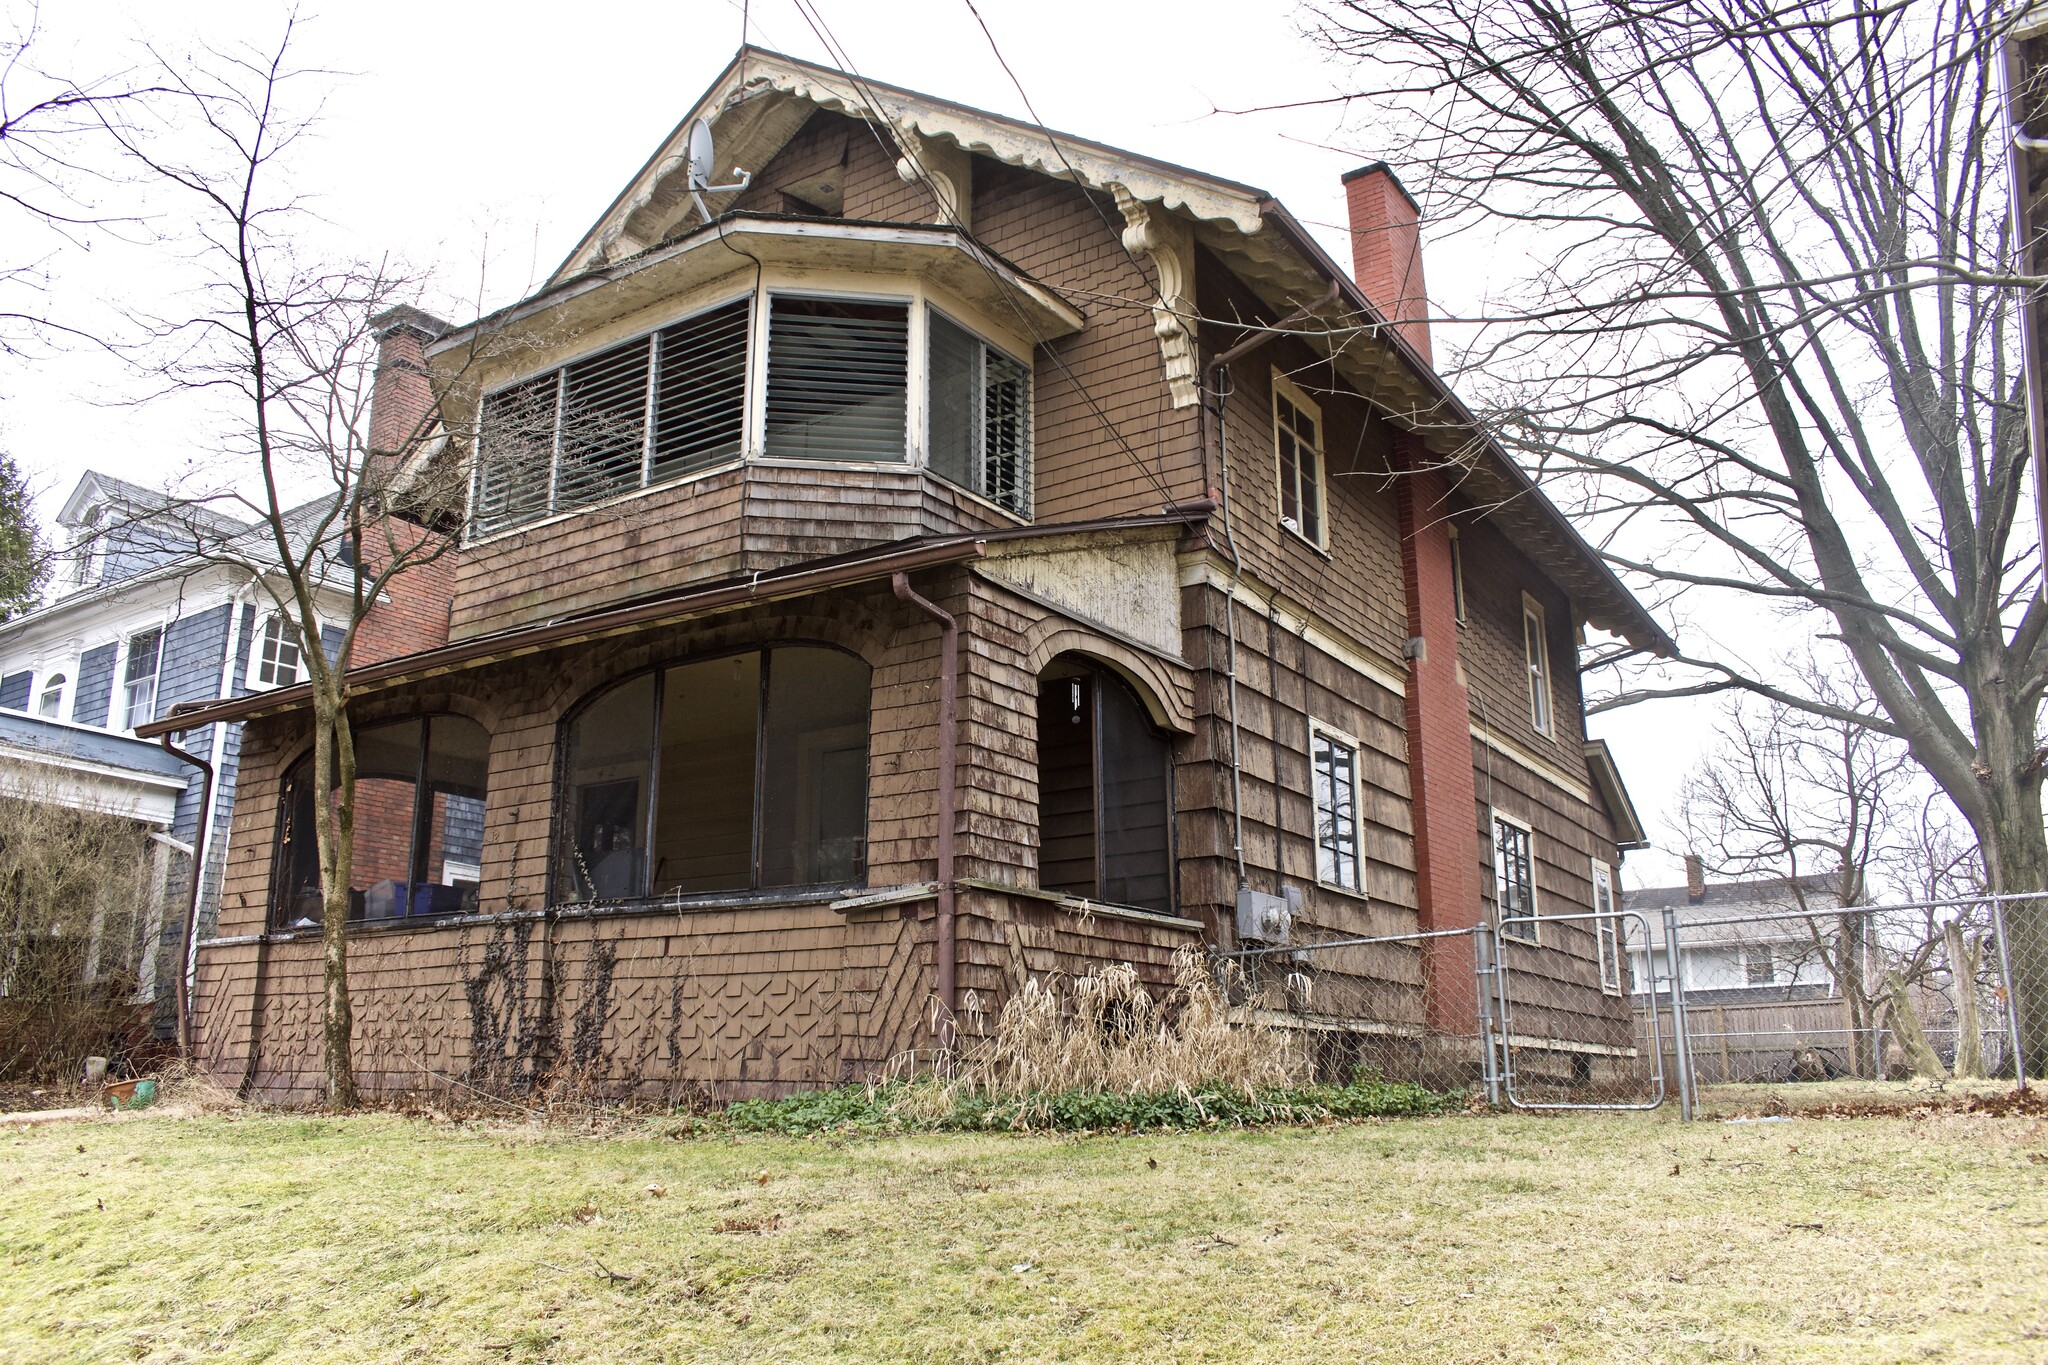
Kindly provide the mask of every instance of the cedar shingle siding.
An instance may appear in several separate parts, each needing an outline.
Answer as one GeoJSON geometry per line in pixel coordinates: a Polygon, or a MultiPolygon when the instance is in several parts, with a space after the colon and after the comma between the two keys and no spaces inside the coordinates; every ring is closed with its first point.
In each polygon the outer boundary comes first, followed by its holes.
{"type": "MultiPolygon", "coordinates": [[[[1235,365],[1220,416],[1230,469],[1230,522],[1203,500],[1218,479],[1196,407],[1174,407],[1153,311],[1158,266],[1126,250],[1114,197],[979,153],[964,157],[972,233],[990,254],[1075,303],[1085,325],[1034,349],[1034,515],[1044,546],[1010,538],[1016,520],[911,465],[817,468],[744,462],[466,546],[446,563],[443,627],[414,648],[471,641],[886,544],[967,532],[987,535],[984,559],[915,570],[913,589],[958,620],[957,955],[963,1031],[984,1026],[1026,977],[1129,960],[1157,984],[1186,945],[1234,946],[1231,761],[1240,766],[1246,880],[1256,889],[1304,888],[1304,936],[1406,934],[1421,922],[1404,650],[1410,631],[1396,465],[1405,437],[1316,350],[1282,337],[1235,365]],[[1172,913],[1077,906],[1041,892],[1040,679],[1078,663],[1120,677],[1159,719],[1171,747],[1172,913]],[[1312,721],[1358,738],[1363,896],[1317,885],[1309,736],[1312,721]],[[1271,418],[1276,367],[1321,408],[1327,553],[1281,527],[1271,418]],[[1225,681],[1235,629],[1239,741],[1233,756],[1225,681]],[[1142,527],[1057,527],[1135,514],[1156,518],[1142,527]],[[1038,578],[1004,568],[1010,553],[1041,555],[1038,578]]],[[[394,1091],[450,1083],[516,1088],[572,1070],[616,1091],[726,1098],[871,1075],[893,1055],[931,1042],[940,628],[879,578],[529,649],[507,634],[499,657],[361,694],[355,726],[428,713],[470,717],[491,737],[474,912],[364,926],[350,944],[359,1067],[366,1086],[394,1091]],[[563,719],[594,692],[655,664],[804,641],[853,651],[872,668],[863,879],[854,887],[606,905],[555,904],[563,719]]],[[[1576,604],[1476,508],[1456,503],[1471,621],[1451,642],[1470,700],[1481,900],[1492,898],[1487,810],[1497,805],[1536,827],[1538,897],[1545,909],[1590,909],[1589,859],[1616,860],[1612,825],[1587,780],[1575,659],[1576,604]],[[1555,736],[1530,729],[1520,638],[1523,591],[1545,605],[1555,691],[1555,736]]],[[[222,774],[239,788],[215,939],[199,953],[198,1030],[207,1065],[263,1095],[306,1098],[319,1086],[320,947],[316,935],[273,930],[281,782],[310,744],[302,711],[253,718],[222,774]]],[[[732,207],[741,211],[929,225],[937,208],[865,122],[823,109],[801,121],[732,207]]],[[[1346,961],[1378,1015],[1354,1024],[1477,1028],[1425,1015],[1421,952],[1397,946],[1346,961]]],[[[1591,933],[1560,932],[1554,969],[1587,1042],[1626,1042],[1626,1003],[1599,994],[1591,933]]],[[[1272,320],[1285,310],[1200,244],[1188,288],[1203,318],[1272,320]]],[[[1250,334],[1202,321],[1198,362],[1250,334]]],[[[1461,766],[1464,729],[1454,711],[1443,720],[1461,766]]],[[[1473,923],[1485,904],[1437,908],[1473,923]]],[[[537,355],[530,373],[575,354],[537,355]]]]}

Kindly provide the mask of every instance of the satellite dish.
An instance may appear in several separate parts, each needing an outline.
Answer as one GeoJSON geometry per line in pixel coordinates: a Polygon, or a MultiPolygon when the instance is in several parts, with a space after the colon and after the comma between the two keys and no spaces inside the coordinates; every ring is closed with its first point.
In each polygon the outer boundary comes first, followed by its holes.
{"type": "Polygon", "coordinates": [[[706,192],[732,191],[746,188],[751,180],[751,173],[735,168],[736,183],[728,185],[712,185],[711,181],[715,166],[714,139],[708,120],[700,118],[693,122],[688,135],[687,182],[689,192],[704,222],[712,221],[713,215],[701,196],[706,192]]]}
{"type": "Polygon", "coordinates": [[[712,131],[708,121],[700,118],[692,124],[688,137],[688,177],[691,190],[702,190],[710,187],[714,166],[714,145],[712,131]]]}

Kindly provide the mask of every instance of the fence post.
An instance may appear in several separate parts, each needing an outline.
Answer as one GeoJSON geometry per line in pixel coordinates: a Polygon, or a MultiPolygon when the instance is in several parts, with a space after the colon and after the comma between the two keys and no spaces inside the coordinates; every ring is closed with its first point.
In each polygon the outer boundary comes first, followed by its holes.
{"type": "Polygon", "coordinates": [[[1693,1077],[1681,974],[1681,957],[1675,906],[1667,905],[1662,907],[1674,1042],[1674,1063],[1678,1071],[1681,1120],[1689,1123],[1694,1117],[1693,1077]]]}
{"type": "Polygon", "coordinates": [[[1498,1108],[1504,1103],[1500,1065],[1502,1058],[1496,1051],[1496,1038],[1498,1031],[1497,995],[1498,953],[1490,925],[1482,923],[1473,929],[1475,979],[1478,990],[1478,1014],[1481,1027],[1482,1068],[1489,1104],[1498,1108]]]}
{"type": "Polygon", "coordinates": [[[2009,1051],[2012,1058],[2016,1087],[2023,1091],[2028,1087],[2021,1040],[2017,994],[2007,942],[2007,930],[2002,896],[1992,896],[1994,934],[1997,940],[2000,973],[2005,995],[2009,1051]]]}

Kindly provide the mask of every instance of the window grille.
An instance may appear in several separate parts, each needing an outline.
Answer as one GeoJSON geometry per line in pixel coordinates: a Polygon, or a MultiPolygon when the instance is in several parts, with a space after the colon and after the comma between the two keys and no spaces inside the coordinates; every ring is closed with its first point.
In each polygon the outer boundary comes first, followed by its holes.
{"type": "Polygon", "coordinates": [[[982,496],[1023,518],[1029,516],[1031,500],[1031,370],[934,311],[929,315],[929,466],[938,476],[982,496]]]}
{"type": "Polygon", "coordinates": [[[64,674],[59,673],[52,676],[46,681],[39,700],[38,713],[41,717],[54,720],[60,717],[63,695],[67,680],[64,674]]]}
{"type": "Polygon", "coordinates": [[[1531,830],[1497,816],[1494,822],[1495,867],[1498,914],[1503,933],[1533,942],[1537,939],[1537,927],[1530,917],[1536,913],[1531,830]]]}
{"type": "Polygon", "coordinates": [[[1315,806],[1318,880],[1329,885],[1355,891],[1363,890],[1358,813],[1358,753],[1357,748],[1316,727],[1311,730],[1312,783],[1315,806]]]}
{"type": "Polygon", "coordinates": [[[284,613],[272,613],[267,617],[258,653],[256,681],[259,686],[270,687],[292,686],[300,680],[303,659],[299,631],[284,613]]]}
{"type": "Polygon", "coordinates": [[[778,296],[771,301],[764,451],[770,457],[867,462],[901,462],[907,457],[908,305],[778,296]]]}

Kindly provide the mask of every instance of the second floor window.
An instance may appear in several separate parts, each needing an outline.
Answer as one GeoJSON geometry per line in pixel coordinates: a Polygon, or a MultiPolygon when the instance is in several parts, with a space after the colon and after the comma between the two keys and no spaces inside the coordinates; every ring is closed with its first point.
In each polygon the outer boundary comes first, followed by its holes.
{"type": "Polygon", "coordinates": [[[764,453],[772,458],[867,462],[903,462],[907,455],[908,304],[776,295],[771,299],[764,453]]]}
{"type": "Polygon", "coordinates": [[[1545,619],[1542,607],[1532,598],[1525,594],[1523,616],[1526,662],[1529,684],[1530,711],[1532,727],[1541,735],[1553,734],[1552,690],[1545,619]]]}
{"type": "Polygon", "coordinates": [[[712,467],[740,456],[746,394],[750,300],[741,299],[679,321],[663,329],[499,390],[484,398],[479,459],[472,497],[471,529],[486,535],[712,467]]]}
{"type": "Polygon", "coordinates": [[[1494,820],[1494,839],[1496,898],[1499,923],[1503,934],[1533,942],[1537,939],[1537,927],[1533,918],[1536,912],[1533,860],[1533,837],[1529,828],[1505,817],[1496,816],[1494,820]]]}
{"type": "Polygon", "coordinates": [[[931,471],[952,483],[977,494],[1022,517],[1029,516],[1032,488],[1031,463],[1031,370],[934,311],[929,314],[929,415],[928,458],[931,471]]]}
{"type": "Polygon", "coordinates": [[[65,688],[67,680],[64,674],[59,673],[51,676],[45,683],[38,702],[38,715],[44,718],[55,720],[60,719],[65,688]]]}
{"type": "Polygon", "coordinates": [[[267,618],[258,648],[253,681],[257,687],[289,687],[301,680],[303,664],[300,634],[296,626],[282,613],[272,613],[267,618]]]}
{"type": "Polygon", "coordinates": [[[128,642],[127,659],[123,675],[123,728],[130,730],[155,718],[163,632],[160,627],[133,635],[128,642]]]}
{"type": "Polygon", "coordinates": [[[1295,388],[1276,374],[1274,381],[1274,418],[1280,521],[1286,528],[1321,549],[1325,543],[1323,466],[1320,410],[1295,388]]]}
{"type": "Polygon", "coordinates": [[[1315,725],[1311,729],[1312,782],[1315,811],[1317,878],[1321,883],[1353,891],[1363,890],[1358,792],[1359,784],[1359,757],[1357,744],[1315,725]]]}

